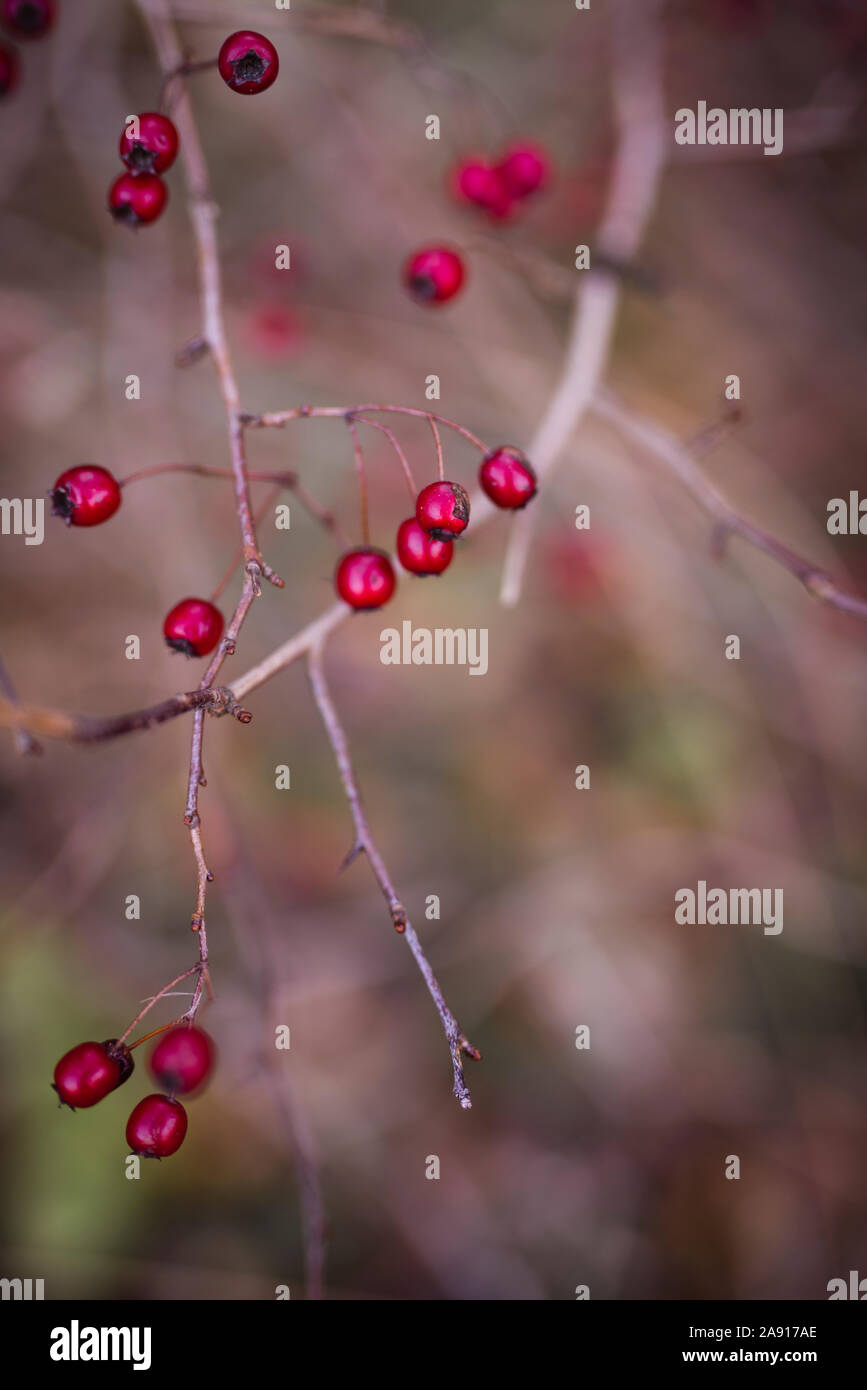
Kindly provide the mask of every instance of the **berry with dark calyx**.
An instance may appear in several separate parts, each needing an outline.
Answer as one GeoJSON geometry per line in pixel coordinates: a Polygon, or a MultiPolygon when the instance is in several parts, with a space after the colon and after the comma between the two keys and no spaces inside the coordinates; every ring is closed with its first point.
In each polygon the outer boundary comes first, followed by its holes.
{"type": "Polygon", "coordinates": [[[348,550],[341,557],[335,571],[335,588],[340,598],[355,610],[369,610],[381,607],[392,597],[396,584],[396,577],[390,559],[385,552],[369,546],[348,550]]]}
{"type": "Polygon", "coordinates": [[[133,174],[161,174],[168,170],[174,162],[178,152],[179,138],[173,122],[166,116],[157,112],[144,112],[135,118],[138,123],[138,134],[136,138],[131,137],[129,123],[125,125],[119,143],[119,151],[122,161],[133,174]]]}
{"type": "Polygon", "coordinates": [[[500,170],[482,160],[464,160],[456,169],[453,178],[455,192],[460,199],[475,204],[489,213],[491,217],[502,218],[508,217],[512,204],[512,199],[500,170]]]}
{"type": "Polygon", "coordinates": [[[176,1099],[160,1094],[152,1094],[140,1101],[130,1115],[126,1128],[126,1139],[131,1151],[143,1157],[163,1158],[171,1155],[179,1149],[187,1132],[187,1117],[185,1109],[176,1099]]]}
{"type": "Polygon", "coordinates": [[[420,576],[439,575],[450,565],[453,555],[453,545],[450,540],[444,541],[436,538],[429,532],[422,528],[416,518],[412,517],[401,523],[397,533],[396,549],[399,561],[405,570],[420,576]]]}
{"type": "Polygon", "coordinates": [[[214,1044],[208,1034],[193,1024],[182,1024],[167,1030],[156,1044],[149,1060],[149,1068],[157,1083],[172,1096],[179,1094],[188,1095],[198,1090],[208,1078],[213,1067],[215,1052],[214,1044]]]}
{"type": "Polygon", "coordinates": [[[114,1038],[101,1043],[85,1041],[67,1052],[55,1066],[53,1087],[63,1104],[74,1110],[93,1106],[126,1081],[133,1071],[134,1063],[129,1050],[114,1038]]]}
{"type": "Polygon", "coordinates": [[[18,84],[20,68],[17,52],[11,46],[0,42],[0,99],[13,91],[18,84]]]}
{"type": "Polygon", "coordinates": [[[549,164],[545,153],[538,147],[526,144],[517,144],[508,149],[497,167],[497,171],[502,179],[507,192],[512,198],[523,199],[543,187],[549,176],[549,164]]]}
{"type": "Polygon", "coordinates": [[[53,514],[61,517],[67,525],[90,526],[99,524],[110,518],[120,507],[122,496],[119,484],[109,471],[97,465],[80,465],[67,470],[60,475],[50,493],[53,514]]]}
{"type": "Polygon", "coordinates": [[[438,541],[452,541],[463,533],[469,523],[470,501],[467,492],[460,484],[444,481],[438,481],[423,488],[419,494],[416,505],[416,517],[422,529],[438,541]]]}
{"type": "Polygon", "coordinates": [[[52,27],[55,17],[53,0],[1,0],[0,17],[5,28],[16,37],[22,39],[33,39],[42,37],[52,27]]]}
{"type": "Polygon", "coordinates": [[[146,173],[136,174],[126,172],[118,177],[109,189],[108,202],[109,210],[116,221],[123,222],[132,227],[150,224],[160,216],[168,200],[168,189],[159,175],[146,173]]]}
{"type": "Polygon", "coordinates": [[[240,94],[256,94],[266,90],[275,82],[279,69],[279,58],[274,45],[263,35],[254,31],[241,30],[231,34],[224,42],[218,55],[218,67],[221,76],[230,89],[240,94]]]}
{"type": "Polygon", "coordinates": [[[442,246],[431,246],[415,252],[407,261],[404,268],[404,279],[407,287],[415,299],[421,303],[430,304],[443,303],[453,298],[460,290],[464,282],[465,272],[461,257],[452,249],[442,246]]]}
{"type": "Polygon", "coordinates": [[[505,445],[486,455],[479,469],[479,482],[487,497],[497,506],[504,509],[520,509],[527,505],[536,494],[538,486],[534,470],[520,450],[505,445]]]}
{"type": "Polygon", "coordinates": [[[163,633],[169,647],[190,657],[203,656],[214,650],[222,634],[224,623],[222,614],[210,601],[197,598],[185,598],[170,611],[164,622],[163,633]]]}

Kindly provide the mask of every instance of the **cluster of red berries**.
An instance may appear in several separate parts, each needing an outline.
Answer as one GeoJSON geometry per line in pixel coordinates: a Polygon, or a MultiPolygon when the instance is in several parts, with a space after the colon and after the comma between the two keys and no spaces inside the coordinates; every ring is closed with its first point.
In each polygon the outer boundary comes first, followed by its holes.
{"type": "Polygon", "coordinates": [[[170,118],[158,112],[145,112],[127,120],[119,141],[119,154],[127,170],[111,184],[108,195],[108,207],[114,219],[135,228],[154,222],[164,210],[168,197],[168,190],[161,176],[172,166],[178,153],[179,141],[177,130],[170,118]]]}
{"type": "MultiPolygon", "coordinates": [[[[398,529],[396,544],[398,560],[404,569],[418,576],[439,575],[450,565],[453,555],[453,543],[467,528],[470,515],[470,498],[461,484],[443,480],[426,485],[417,496],[415,516],[403,520],[398,529]]],[[[335,574],[335,585],[338,595],[355,610],[378,609],[390,600],[396,585],[396,577],[388,554],[373,547],[363,546],[345,552],[339,560],[335,574]]],[[[518,449],[503,446],[487,454],[480,465],[479,482],[487,497],[501,509],[516,510],[524,507],[535,495],[537,488],[536,476],[530,463],[518,449]]]]}
{"type": "MultiPolygon", "coordinates": [[[[477,158],[463,159],[453,173],[452,182],[455,193],[461,200],[474,204],[495,219],[502,220],[510,216],[516,205],[543,187],[549,178],[549,162],[542,149],[527,143],[511,146],[497,162],[490,162],[477,158]]],[[[404,283],[412,296],[420,303],[428,305],[442,304],[454,298],[462,288],[466,277],[464,261],[458,251],[444,244],[435,244],[418,249],[406,261],[403,272],[404,283]]]]}
{"type": "MultiPolygon", "coordinates": [[[[89,527],[106,521],[118,510],[122,499],[121,486],[109,471],[98,465],[80,465],[67,470],[60,475],[50,493],[53,514],[61,517],[67,525],[89,527]]],[[[163,633],[169,647],[190,657],[206,655],[215,649],[223,632],[224,620],[218,608],[207,599],[185,598],[171,609],[164,622],[163,633]]]]}
{"type": "MultiPolygon", "coordinates": [[[[166,1031],[155,1046],[149,1059],[150,1072],[163,1091],[146,1096],[133,1109],[126,1126],[126,1139],[132,1152],[143,1157],[163,1158],[171,1155],[181,1146],[187,1131],[187,1114],[177,1095],[190,1096],[200,1090],[212,1071],[215,1055],[214,1045],[207,1033],[192,1024],[180,1024],[166,1031]]],[[[135,1068],[130,1049],[114,1038],[103,1043],[85,1042],[74,1047],[59,1060],[55,1068],[53,1087],[62,1103],[73,1110],[92,1107],[127,1081],[135,1068]]]]}
{"type": "MultiPolygon", "coordinates": [[[[5,31],[16,39],[29,40],[40,38],[47,34],[54,24],[55,16],[54,0],[3,0],[0,4],[0,23],[5,31]]],[[[17,87],[20,74],[20,65],[17,50],[10,44],[0,41],[0,98],[9,94],[17,87]]]]}
{"type": "Polygon", "coordinates": [[[549,178],[549,165],[545,153],[534,145],[523,143],[511,146],[499,160],[490,162],[480,158],[463,159],[452,174],[453,190],[458,198],[479,208],[496,220],[503,220],[512,214],[516,206],[543,187],[549,178]]]}
{"type": "MultiPolygon", "coordinates": [[[[147,112],[129,119],[120,140],[119,152],[127,171],[118,177],[109,189],[108,207],[114,218],[134,227],[150,224],[159,218],[167,203],[168,191],[161,175],[171,167],[178,153],[178,133],[172,121],[160,112],[147,112]]],[[[223,80],[231,90],[244,95],[256,94],[267,90],[277,78],[280,61],[273,45],[264,35],[243,30],[232,34],[223,42],[216,64],[223,80]]]]}

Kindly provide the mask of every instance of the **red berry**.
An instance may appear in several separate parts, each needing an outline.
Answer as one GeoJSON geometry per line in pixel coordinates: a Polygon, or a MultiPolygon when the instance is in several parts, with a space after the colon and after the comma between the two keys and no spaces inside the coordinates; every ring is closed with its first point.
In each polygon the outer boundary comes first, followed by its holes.
{"type": "Polygon", "coordinates": [[[356,610],[367,610],[379,608],[389,601],[395,589],[396,577],[388,555],[384,552],[372,547],[361,547],[345,552],[338,562],[335,573],[335,586],[339,597],[356,610]]]}
{"type": "Polygon", "coordinates": [[[113,1038],[102,1043],[85,1042],[74,1047],[59,1060],[55,1067],[53,1087],[62,1102],[73,1109],[90,1108],[127,1080],[133,1071],[134,1064],[128,1049],[113,1038]]]}
{"type": "Polygon", "coordinates": [[[54,0],[2,0],[2,7],[0,17],[5,28],[17,37],[23,39],[32,39],[41,37],[52,27],[54,20],[54,0]]]}
{"type": "Polygon", "coordinates": [[[465,275],[463,263],[459,255],[448,247],[434,246],[419,250],[410,257],[404,268],[404,277],[407,287],[414,298],[423,303],[442,303],[454,297],[461,288],[465,275]]]}
{"type": "Polygon", "coordinates": [[[256,94],[264,91],[271,86],[276,79],[279,69],[279,58],[274,45],[263,35],[254,31],[241,30],[230,35],[224,42],[219,52],[218,63],[220,75],[232,91],[242,94],[256,94]]]}
{"type": "Polygon", "coordinates": [[[397,554],[402,567],[412,573],[422,576],[441,573],[450,565],[453,554],[453,546],[451,542],[437,539],[421,527],[414,516],[401,523],[397,533],[397,554]]]}
{"type": "Polygon", "coordinates": [[[143,112],[138,117],[138,138],[131,138],[129,124],[125,125],[119,143],[119,151],[122,161],[132,173],[160,174],[169,169],[177,156],[179,141],[178,133],[172,121],[166,116],[157,112],[143,112]]]}
{"type": "Polygon", "coordinates": [[[493,217],[504,218],[508,216],[511,209],[512,200],[500,170],[481,160],[466,160],[457,167],[454,176],[454,186],[458,197],[475,204],[484,209],[493,217]]]}
{"type": "Polygon", "coordinates": [[[540,148],[530,145],[519,144],[511,147],[505,154],[497,167],[509,195],[513,198],[523,198],[539,190],[547,180],[550,171],[547,156],[540,148]]]}
{"type": "Polygon", "coordinates": [[[67,525],[92,526],[104,522],[116,512],[121,503],[122,494],[118,483],[109,471],[97,465],[82,465],[68,469],[60,475],[50,493],[52,505],[52,514],[61,516],[67,525]]]}
{"type": "Polygon", "coordinates": [[[17,53],[14,48],[4,43],[0,43],[0,99],[14,90],[18,83],[19,77],[19,63],[17,53]]]}
{"type": "Polygon", "coordinates": [[[486,455],[479,469],[479,481],[484,492],[496,506],[506,509],[521,509],[535,496],[537,489],[536,476],[532,467],[520,450],[505,446],[497,449],[486,455]]]}
{"type": "Polygon", "coordinates": [[[167,1031],[156,1044],[149,1060],[149,1067],[158,1085],[171,1094],[189,1094],[197,1090],[207,1079],[212,1069],[215,1053],[213,1042],[207,1033],[192,1024],[182,1024],[167,1031]]]}
{"type": "Polygon", "coordinates": [[[141,1156],[160,1158],[167,1157],[179,1150],[187,1131],[187,1116],[183,1106],[177,1100],[161,1094],[152,1094],[140,1101],[130,1115],[126,1128],[126,1139],[131,1151],[141,1156]]]}
{"type": "Polygon", "coordinates": [[[168,192],[166,185],[158,175],[146,173],[137,175],[127,172],[118,177],[109,189],[108,202],[109,210],[115,219],[134,227],[154,222],[161,214],[167,202],[168,192]]]}
{"type": "Polygon", "coordinates": [[[452,541],[464,531],[468,525],[470,512],[470,501],[466,490],[459,484],[446,481],[438,481],[423,488],[416,501],[416,517],[421,528],[437,541],[452,541]]]}
{"type": "Polygon", "coordinates": [[[185,598],[171,610],[164,621],[163,634],[169,647],[190,657],[207,655],[215,648],[222,634],[224,624],[223,615],[209,600],[194,598],[185,598]]]}

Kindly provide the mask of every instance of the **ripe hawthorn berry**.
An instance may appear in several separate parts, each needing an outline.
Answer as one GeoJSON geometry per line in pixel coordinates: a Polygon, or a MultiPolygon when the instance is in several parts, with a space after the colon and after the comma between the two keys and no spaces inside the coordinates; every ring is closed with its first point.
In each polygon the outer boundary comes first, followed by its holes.
{"type": "Polygon", "coordinates": [[[136,1105],[129,1118],[126,1128],[126,1140],[132,1152],[144,1157],[163,1158],[175,1153],[181,1145],[187,1132],[187,1117],[185,1109],[176,1099],[160,1094],[153,1094],[146,1097],[136,1105]]]}
{"type": "Polygon", "coordinates": [[[457,196],[484,209],[490,216],[501,219],[506,218],[511,210],[513,200],[500,170],[480,159],[469,159],[461,162],[454,173],[453,182],[457,196]]]}
{"type": "Polygon", "coordinates": [[[101,1043],[85,1041],[64,1054],[55,1066],[53,1087],[62,1103],[72,1109],[89,1108],[97,1103],[127,1080],[135,1067],[129,1050],[114,1038],[101,1043]]]}
{"type": "Polygon", "coordinates": [[[18,84],[20,69],[17,53],[14,48],[4,43],[0,43],[0,98],[4,97],[13,91],[18,84]]]}
{"type": "Polygon", "coordinates": [[[222,614],[210,601],[196,598],[184,598],[166,616],[163,627],[163,634],[169,647],[190,657],[203,656],[214,650],[222,634],[224,623],[222,614]]]}
{"type": "Polygon", "coordinates": [[[42,37],[52,27],[55,17],[53,0],[2,0],[0,11],[0,19],[6,29],[20,39],[33,39],[42,37]]]}
{"type": "Polygon", "coordinates": [[[443,303],[453,298],[461,288],[466,274],[461,257],[452,249],[442,246],[431,246],[415,252],[407,261],[404,268],[404,280],[409,291],[418,302],[428,304],[443,303]]]}
{"type": "Polygon", "coordinates": [[[547,180],[549,173],[549,164],[546,154],[539,147],[528,144],[517,144],[508,149],[496,168],[508,195],[515,199],[522,199],[539,190],[547,180]]]}
{"type": "Polygon", "coordinates": [[[520,509],[527,505],[537,492],[537,482],[534,470],[520,450],[504,445],[486,455],[479,468],[479,482],[484,492],[495,505],[504,509],[520,509]]]}
{"type": "Polygon", "coordinates": [[[436,538],[422,528],[416,518],[412,517],[402,522],[397,533],[396,549],[399,561],[405,570],[420,576],[439,575],[450,565],[453,555],[453,546],[450,540],[444,541],[436,538]]]}
{"type": "Polygon", "coordinates": [[[437,481],[423,488],[418,496],[416,506],[416,518],[421,528],[436,540],[447,542],[461,535],[468,525],[470,513],[470,499],[465,489],[459,484],[446,481],[437,481]]]}
{"type": "Polygon", "coordinates": [[[150,224],[160,216],[168,200],[168,190],[162,179],[156,174],[143,173],[137,174],[126,172],[118,177],[109,189],[108,202],[109,210],[116,221],[123,222],[132,227],[150,224]]]}
{"type": "Polygon", "coordinates": [[[381,607],[392,597],[396,584],[396,577],[390,559],[386,553],[373,547],[367,546],[349,550],[342,555],[335,570],[335,587],[339,597],[355,610],[371,610],[381,607]]]}
{"type": "Polygon", "coordinates": [[[221,76],[230,89],[240,94],[255,94],[265,91],[274,83],[279,71],[279,58],[274,45],[263,35],[254,31],[240,30],[230,35],[222,44],[218,57],[218,67],[221,76]]]}
{"type": "Polygon", "coordinates": [[[122,499],[121,489],[117,481],[109,471],[97,465],[80,465],[68,469],[59,476],[50,494],[52,505],[52,514],[60,516],[68,525],[89,526],[100,524],[108,519],[118,510],[122,499]]]}
{"type": "Polygon", "coordinates": [[[215,1055],[214,1045],[208,1034],[193,1024],[182,1024],[167,1031],[156,1044],[149,1060],[149,1068],[158,1085],[171,1095],[187,1095],[199,1089],[208,1078],[212,1069],[215,1055]]]}
{"type": "Polygon", "coordinates": [[[137,117],[139,134],[136,139],[131,138],[129,125],[125,125],[119,141],[119,151],[122,161],[133,174],[161,174],[168,170],[174,162],[178,153],[179,139],[175,125],[168,117],[158,112],[144,112],[137,117]]]}

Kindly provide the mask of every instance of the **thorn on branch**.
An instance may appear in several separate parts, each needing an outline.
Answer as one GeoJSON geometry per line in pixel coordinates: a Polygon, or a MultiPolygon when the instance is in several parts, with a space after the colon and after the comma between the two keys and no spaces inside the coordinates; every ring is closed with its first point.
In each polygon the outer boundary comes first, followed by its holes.
{"type": "Polygon", "coordinates": [[[338,874],[347,869],[365,850],[365,846],[360,840],[356,840],[342,861],[338,869],[338,874]]]}
{"type": "Polygon", "coordinates": [[[199,336],[191,339],[180,348],[174,357],[175,366],[179,368],[185,368],[196,363],[210,351],[210,346],[206,339],[199,336]]]}

